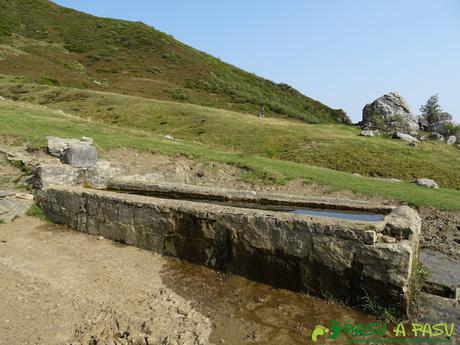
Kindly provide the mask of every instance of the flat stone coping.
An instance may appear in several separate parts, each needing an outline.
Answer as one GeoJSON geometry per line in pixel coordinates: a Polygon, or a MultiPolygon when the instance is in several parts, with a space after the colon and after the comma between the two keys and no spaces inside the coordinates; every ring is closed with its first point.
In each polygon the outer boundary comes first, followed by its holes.
{"type": "Polygon", "coordinates": [[[177,199],[196,199],[197,203],[200,200],[235,202],[241,202],[265,205],[286,206],[303,207],[317,209],[344,211],[358,211],[369,213],[388,214],[396,207],[381,204],[371,203],[364,201],[346,199],[313,197],[263,192],[235,190],[203,186],[198,186],[185,184],[147,181],[141,177],[135,176],[128,176],[109,180],[107,190],[119,191],[150,196],[165,197],[177,199]]]}

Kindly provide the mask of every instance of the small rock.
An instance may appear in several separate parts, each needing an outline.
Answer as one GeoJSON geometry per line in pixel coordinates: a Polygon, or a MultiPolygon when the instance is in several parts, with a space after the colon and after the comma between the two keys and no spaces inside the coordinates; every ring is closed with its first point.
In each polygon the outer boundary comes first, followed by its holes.
{"type": "Polygon", "coordinates": [[[444,136],[436,132],[432,132],[434,133],[431,133],[430,137],[431,139],[440,140],[444,140],[444,136]]]}
{"type": "Polygon", "coordinates": [[[410,143],[419,143],[420,141],[416,138],[408,134],[407,134],[400,132],[395,132],[393,136],[394,139],[400,139],[410,143]]]}
{"type": "Polygon", "coordinates": [[[33,194],[25,193],[16,193],[15,196],[16,198],[26,200],[34,200],[34,196],[33,194]]]}
{"type": "Polygon", "coordinates": [[[361,131],[360,135],[366,137],[373,137],[377,134],[372,130],[364,130],[362,131],[361,131]]]}
{"type": "Polygon", "coordinates": [[[12,196],[16,193],[4,191],[0,191],[0,198],[9,197],[7,196],[12,196]]]}
{"type": "Polygon", "coordinates": [[[165,135],[164,138],[170,140],[174,140],[175,138],[173,136],[169,135],[165,135]]]}
{"type": "Polygon", "coordinates": [[[358,173],[354,173],[351,175],[359,177],[363,175],[360,174],[358,173]]]}
{"type": "Polygon", "coordinates": [[[381,234],[379,234],[378,239],[380,241],[386,243],[396,243],[396,238],[388,236],[381,234]]]}
{"type": "Polygon", "coordinates": [[[439,188],[438,182],[437,184],[434,180],[433,180],[425,178],[421,178],[414,181],[417,185],[423,186],[428,188],[432,188],[436,189],[439,188]]]}
{"type": "Polygon", "coordinates": [[[0,100],[2,101],[7,100],[5,98],[0,95],[0,100]]]}
{"type": "Polygon", "coordinates": [[[82,139],[82,141],[86,142],[90,145],[93,145],[94,144],[94,140],[91,138],[83,136],[82,139]]]}
{"type": "Polygon", "coordinates": [[[98,235],[97,240],[102,240],[105,238],[103,236],[99,236],[98,235]]]}
{"type": "Polygon", "coordinates": [[[457,139],[456,140],[456,136],[451,136],[447,139],[446,143],[449,145],[451,145],[455,144],[457,139]]]}

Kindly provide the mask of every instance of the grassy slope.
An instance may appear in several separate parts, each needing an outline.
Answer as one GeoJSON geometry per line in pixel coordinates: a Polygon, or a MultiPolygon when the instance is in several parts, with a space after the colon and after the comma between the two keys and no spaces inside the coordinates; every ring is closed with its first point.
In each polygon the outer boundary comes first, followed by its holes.
{"type": "Polygon", "coordinates": [[[39,104],[45,104],[49,107],[63,110],[68,113],[97,122],[125,128],[139,129],[152,133],[162,135],[169,134],[186,141],[200,143],[219,150],[227,150],[274,159],[285,160],[370,176],[401,179],[408,181],[421,177],[432,178],[445,187],[460,189],[460,151],[454,146],[450,146],[438,141],[423,142],[416,147],[408,146],[405,142],[381,137],[371,138],[360,137],[358,128],[341,125],[311,125],[292,120],[269,118],[264,120],[234,112],[187,104],[145,99],[115,94],[29,84],[23,85],[11,84],[12,78],[0,79],[0,94],[6,97],[39,104]]]}
{"type": "Polygon", "coordinates": [[[399,183],[364,177],[353,176],[349,174],[323,168],[313,167],[301,164],[265,158],[258,156],[217,150],[201,144],[182,141],[173,141],[163,139],[159,136],[143,131],[122,129],[112,126],[100,124],[74,117],[69,117],[58,112],[54,112],[43,107],[18,102],[0,101],[0,135],[16,136],[19,141],[28,141],[34,144],[45,145],[45,135],[54,135],[77,138],[84,135],[93,137],[101,149],[108,149],[118,147],[129,147],[168,154],[182,154],[205,161],[217,161],[247,167],[252,171],[252,178],[258,179],[262,178],[275,182],[284,182],[290,179],[298,178],[303,179],[308,183],[315,183],[339,190],[350,190],[357,193],[403,201],[417,206],[428,205],[443,209],[460,210],[460,191],[442,188],[437,190],[429,189],[408,183],[399,183]]]}
{"type": "Polygon", "coordinates": [[[0,0],[0,73],[26,76],[29,81],[122,93],[149,98],[174,100],[226,109],[255,113],[260,104],[265,104],[269,113],[278,116],[289,116],[311,123],[329,123],[344,119],[344,112],[330,108],[301,94],[285,84],[277,84],[244,71],[185,45],[170,36],[139,22],[132,22],[96,17],[58,6],[47,0],[0,0]]]}

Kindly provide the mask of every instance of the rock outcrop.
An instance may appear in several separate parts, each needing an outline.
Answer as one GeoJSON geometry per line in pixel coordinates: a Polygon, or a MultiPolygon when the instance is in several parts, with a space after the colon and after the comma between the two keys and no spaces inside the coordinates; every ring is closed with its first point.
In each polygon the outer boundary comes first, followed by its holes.
{"type": "Polygon", "coordinates": [[[31,206],[33,202],[33,195],[25,193],[19,193],[4,191],[0,191],[0,220],[2,223],[6,223],[10,222],[16,218],[22,216],[28,211],[31,206]]]}
{"type": "Polygon", "coordinates": [[[361,126],[364,129],[371,129],[394,130],[406,133],[416,133],[419,129],[419,125],[417,119],[412,115],[410,107],[404,98],[394,91],[377,99],[363,108],[363,116],[361,126]]]}
{"type": "Polygon", "coordinates": [[[453,125],[453,120],[452,115],[446,112],[442,112],[437,115],[428,125],[428,126],[427,130],[433,132],[439,133],[443,135],[447,135],[447,129],[448,127],[453,125]]]}
{"type": "Polygon", "coordinates": [[[35,162],[32,176],[29,177],[26,182],[39,189],[54,185],[73,186],[84,183],[87,183],[96,188],[105,188],[110,178],[123,176],[125,169],[121,163],[108,161],[103,159],[98,160],[96,149],[91,138],[83,137],[82,140],[60,138],[56,137],[48,137],[48,152],[53,156],[55,161],[47,161],[35,162]]]}

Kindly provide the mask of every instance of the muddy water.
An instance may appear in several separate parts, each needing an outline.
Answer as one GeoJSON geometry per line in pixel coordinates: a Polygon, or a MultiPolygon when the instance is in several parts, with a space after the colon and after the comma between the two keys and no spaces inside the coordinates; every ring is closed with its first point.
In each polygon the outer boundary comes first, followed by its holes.
{"type": "MultiPolygon", "coordinates": [[[[162,279],[166,285],[180,295],[192,301],[194,307],[211,319],[213,325],[212,342],[216,344],[275,344],[279,345],[304,344],[312,344],[311,333],[316,325],[321,324],[328,327],[332,319],[345,323],[372,322],[375,318],[352,309],[309,296],[271,287],[236,276],[226,275],[204,267],[191,264],[172,259],[168,261],[167,267],[162,273],[162,279]]],[[[344,344],[348,342],[342,335],[334,344],[344,344]]]]}

